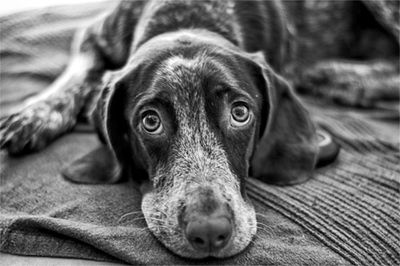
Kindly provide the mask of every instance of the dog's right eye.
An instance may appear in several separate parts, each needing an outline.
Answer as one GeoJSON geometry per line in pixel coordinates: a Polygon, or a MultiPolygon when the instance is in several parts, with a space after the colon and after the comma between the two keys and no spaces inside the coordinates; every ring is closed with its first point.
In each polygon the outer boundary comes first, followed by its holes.
{"type": "Polygon", "coordinates": [[[234,105],[231,110],[231,125],[237,127],[241,127],[245,125],[249,122],[251,117],[250,112],[250,111],[247,105],[241,102],[239,102],[234,105]]]}
{"type": "Polygon", "coordinates": [[[142,126],[145,131],[151,134],[159,134],[162,132],[163,128],[160,117],[159,116],[156,111],[148,111],[144,113],[142,117],[142,126]]]}

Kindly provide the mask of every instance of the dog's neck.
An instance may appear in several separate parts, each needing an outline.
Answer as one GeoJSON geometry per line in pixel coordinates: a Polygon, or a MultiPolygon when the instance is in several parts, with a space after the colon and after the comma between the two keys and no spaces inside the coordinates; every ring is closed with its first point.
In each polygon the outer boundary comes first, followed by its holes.
{"type": "Polygon", "coordinates": [[[143,14],[136,27],[134,35],[133,51],[148,40],[158,35],[168,32],[178,31],[184,29],[204,29],[219,34],[231,42],[236,45],[240,45],[240,31],[237,27],[235,22],[234,1],[208,1],[182,0],[164,1],[154,0],[146,5],[143,14]]]}

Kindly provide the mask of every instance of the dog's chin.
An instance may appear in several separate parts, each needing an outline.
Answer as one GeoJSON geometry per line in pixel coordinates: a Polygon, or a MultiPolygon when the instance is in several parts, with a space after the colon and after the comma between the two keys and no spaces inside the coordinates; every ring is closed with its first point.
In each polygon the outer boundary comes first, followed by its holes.
{"type": "Polygon", "coordinates": [[[164,237],[156,232],[152,231],[155,236],[167,249],[171,251],[175,254],[180,256],[184,258],[195,259],[200,259],[213,258],[222,259],[231,257],[236,255],[244,251],[249,245],[251,241],[255,234],[255,233],[246,240],[241,239],[240,243],[235,243],[235,240],[229,243],[226,247],[219,251],[215,252],[204,252],[193,249],[187,241],[183,240],[178,242],[183,242],[182,244],[174,245],[167,241],[165,241],[164,237]]]}
{"type": "Polygon", "coordinates": [[[194,249],[186,238],[184,233],[180,226],[178,221],[177,202],[167,202],[165,200],[160,200],[160,196],[150,191],[143,196],[142,209],[144,215],[149,229],[158,240],[168,249],[177,255],[185,258],[196,259],[203,259],[211,257],[216,258],[227,258],[239,254],[248,247],[256,233],[256,217],[254,208],[251,204],[244,202],[237,212],[238,214],[235,218],[234,222],[235,226],[234,231],[228,244],[221,250],[214,252],[204,252],[194,249]],[[166,203],[171,207],[166,210],[164,207],[166,203]],[[169,212],[174,209],[176,212],[169,212]],[[165,214],[169,214],[166,219],[165,214]]]}
{"type": "MultiPolygon", "coordinates": [[[[236,255],[244,251],[248,247],[256,232],[256,227],[253,232],[245,239],[241,238],[240,239],[234,236],[232,240],[227,246],[219,251],[215,252],[204,252],[196,250],[183,238],[172,241],[165,241],[169,239],[165,237],[164,233],[160,233],[157,229],[150,229],[154,236],[169,250],[175,254],[180,256],[184,258],[195,259],[200,259],[213,258],[222,259],[231,257],[236,255]]],[[[149,228],[153,228],[150,225],[149,228]]]]}

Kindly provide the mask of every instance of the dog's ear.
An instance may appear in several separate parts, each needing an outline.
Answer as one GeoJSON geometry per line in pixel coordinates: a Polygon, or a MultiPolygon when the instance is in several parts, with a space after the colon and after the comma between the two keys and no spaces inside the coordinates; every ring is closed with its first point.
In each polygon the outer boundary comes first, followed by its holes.
{"type": "Polygon", "coordinates": [[[124,105],[125,101],[124,94],[124,90],[118,88],[118,85],[108,85],[102,91],[93,115],[93,120],[101,140],[107,144],[94,150],[74,161],[62,170],[62,174],[68,179],[74,182],[90,184],[103,183],[114,183],[121,180],[125,172],[123,167],[128,165],[123,161],[129,159],[129,145],[126,133],[127,133],[126,124],[124,120],[124,105]]]}
{"type": "Polygon", "coordinates": [[[113,183],[118,181],[119,175],[119,169],[115,159],[112,153],[107,146],[102,146],[94,150],[75,160],[63,169],[62,168],[62,173],[64,177],[71,181],[76,183],[91,184],[113,183]]]}
{"type": "Polygon", "coordinates": [[[253,155],[251,167],[253,176],[265,182],[283,185],[289,185],[303,182],[311,177],[316,161],[318,150],[316,131],[308,113],[299,100],[294,94],[289,84],[269,67],[265,61],[264,57],[261,53],[249,54],[253,65],[253,69],[252,74],[256,76],[257,84],[260,88],[264,97],[264,103],[267,107],[268,113],[261,116],[260,127],[260,136],[253,155]]]}

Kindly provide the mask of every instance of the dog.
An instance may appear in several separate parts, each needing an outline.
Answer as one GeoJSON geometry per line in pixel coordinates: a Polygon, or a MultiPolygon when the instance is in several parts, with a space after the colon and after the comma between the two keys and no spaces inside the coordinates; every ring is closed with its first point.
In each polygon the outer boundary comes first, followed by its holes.
{"type": "Polygon", "coordinates": [[[41,149],[57,137],[72,129],[81,114],[89,116],[103,145],[73,162],[62,171],[64,176],[73,182],[86,183],[112,183],[131,178],[140,186],[143,195],[142,210],[149,229],[162,244],[174,253],[187,258],[228,257],[243,251],[249,244],[256,233],[257,225],[255,211],[246,194],[245,181],[249,175],[269,183],[281,185],[297,184],[310,178],[316,163],[318,152],[316,128],[309,115],[289,84],[280,74],[288,58],[290,28],[287,24],[285,9],[280,1],[248,1],[141,0],[135,1],[123,1],[111,12],[80,32],[75,39],[72,58],[66,70],[47,90],[31,99],[24,109],[1,120],[0,131],[0,147],[12,154],[20,154],[41,149]]]}

